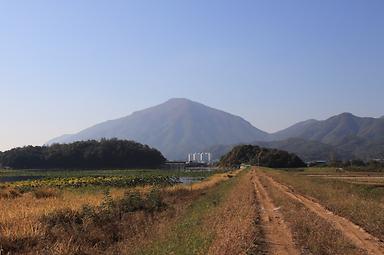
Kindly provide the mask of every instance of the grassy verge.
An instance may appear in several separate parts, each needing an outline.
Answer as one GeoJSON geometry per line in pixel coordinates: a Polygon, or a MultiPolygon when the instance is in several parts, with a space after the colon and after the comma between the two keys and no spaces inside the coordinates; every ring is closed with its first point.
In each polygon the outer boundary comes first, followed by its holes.
{"type": "Polygon", "coordinates": [[[181,254],[186,255],[191,254],[207,254],[209,248],[215,237],[215,230],[206,224],[205,220],[215,213],[228,196],[231,190],[236,184],[241,175],[240,176],[234,177],[225,182],[221,183],[209,190],[202,196],[191,204],[185,213],[163,237],[153,242],[149,247],[138,252],[137,254],[143,255],[152,254],[181,254]]]}
{"type": "Polygon", "coordinates": [[[345,239],[341,232],[332,227],[332,225],[320,218],[315,214],[307,209],[304,205],[293,200],[278,190],[271,188],[266,179],[262,178],[261,180],[263,184],[267,189],[277,208],[279,208],[285,220],[288,224],[292,231],[294,239],[300,248],[303,254],[334,255],[361,255],[366,253],[356,248],[345,239]]]}
{"type": "Polygon", "coordinates": [[[319,177],[308,177],[304,175],[280,171],[265,170],[265,172],[277,180],[290,186],[297,192],[314,198],[330,210],[339,215],[347,218],[356,224],[359,225],[372,234],[383,240],[384,240],[384,188],[370,185],[356,184],[346,182],[341,180],[327,179],[319,177]]]}
{"type": "Polygon", "coordinates": [[[260,213],[261,209],[256,196],[254,183],[252,181],[252,172],[248,172],[240,176],[236,184],[231,190],[224,202],[211,214],[204,219],[204,224],[214,231],[214,239],[208,252],[211,255],[215,254],[220,255],[247,254],[251,255],[264,254],[267,250],[264,233],[261,223],[260,213]]]}

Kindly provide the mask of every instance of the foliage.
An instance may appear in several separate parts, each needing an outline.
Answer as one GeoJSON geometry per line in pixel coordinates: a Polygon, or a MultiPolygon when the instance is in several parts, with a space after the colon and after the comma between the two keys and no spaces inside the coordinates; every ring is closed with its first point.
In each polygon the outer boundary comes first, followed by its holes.
{"type": "Polygon", "coordinates": [[[340,161],[332,161],[327,164],[330,167],[335,167],[344,169],[349,171],[353,171],[374,172],[380,172],[384,171],[384,162],[375,160],[366,161],[355,159],[356,160],[340,161]]]}
{"type": "Polygon", "coordinates": [[[148,176],[140,177],[118,176],[90,176],[86,177],[81,177],[59,178],[53,178],[37,180],[27,181],[22,181],[9,184],[9,186],[23,190],[28,190],[28,188],[53,187],[59,188],[72,187],[76,188],[92,186],[119,187],[132,187],[148,185],[173,185],[179,183],[179,179],[177,177],[167,176],[148,176]]]}
{"type": "Polygon", "coordinates": [[[247,164],[256,165],[274,168],[285,168],[306,167],[305,163],[296,155],[281,150],[261,148],[262,147],[251,145],[242,145],[234,147],[234,149],[224,156],[222,158],[220,162],[220,166],[229,167],[238,166],[243,163],[247,164]]]}
{"type": "Polygon", "coordinates": [[[56,144],[49,146],[29,146],[20,148],[16,148],[2,153],[0,160],[1,165],[17,169],[103,169],[110,168],[114,169],[119,168],[156,168],[163,164],[165,159],[159,151],[148,146],[131,141],[113,139],[109,140],[103,139],[100,141],[93,140],[76,142],[69,144],[56,144]]]}

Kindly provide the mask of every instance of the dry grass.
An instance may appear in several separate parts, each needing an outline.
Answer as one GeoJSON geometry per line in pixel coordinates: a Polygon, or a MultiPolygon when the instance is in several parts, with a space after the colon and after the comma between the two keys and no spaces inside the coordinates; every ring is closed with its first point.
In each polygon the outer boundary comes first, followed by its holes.
{"type": "MultiPolygon", "coordinates": [[[[79,253],[82,245],[76,244],[73,238],[69,237],[54,241],[50,243],[46,243],[48,250],[44,251],[44,247],[39,247],[40,250],[32,250],[31,247],[37,247],[39,240],[45,240],[46,236],[46,226],[42,223],[40,219],[55,212],[62,211],[77,212],[85,205],[97,207],[103,201],[104,197],[103,192],[92,191],[82,192],[78,192],[71,190],[63,190],[59,192],[53,189],[47,189],[43,188],[32,192],[21,194],[12,189],[0,189],[0,250],[8,251],[12,251],[12,254],[24,253],[39,254],[72,254],[79,253]]],[[[128,237],[122,241],[118,240],[115,244],[107,249],[104,248],[94,249],[91,254],[116,254],[117,251],[125,250],[127,254],[131,254],[135,248],[139,247],[141,242],[144,246],[143,238],[152,236],[156,233],[158,234],[165,230],[165,226],[184,210],[186,205],[206,189],[214,186],[221,182],[230,178],[227,174],[217,174],[199,183],[194,184],[191,186],[180,185],[163,189],[166,196],[167,203],[175,205],[167,211],[155,214],[148,214],[141,212],[133,213],[124,219],[121,223],[125,229],[121,234],[128,237]]],[[[106,232],[113,233],[114,229],[100,229],[94,228],[93,236],[100,236],[101,243],[103,236],[106,232]]],[[[111,194],[113,199],[121,198],[124,193],[124,189],[112,189],[111,194]]],[[[140,188],[131,189],[146,195],[153,187],[142,187],[140,188]]],[[[88,247],[86,243],[83,247],[88,247]]]]}
{"type": "Polygon", "coordinates": [[[370,185],[355,184],[342,180],[336,180],[322,177],[306,176],[301,174],[297,174],[278,171],[272,171],[266,170],[265,172],[280,182],[288,185],[301,194],[315,198],[328,209],[339,215],[348,219],[360,226],[370,233],[384,241],[384,188],[370,185]]]}
{"type": "Polygon", "coordinates": [[[53,188],[39,188],[37,189],[32,191],[33,196],[37,199],[44,199],[58,197],[60,194],[58,190],[53,188]]]}
{"type": "Polygon", "coordinates": [[[257,254],[257,251],[263,250],[259,247],[256,247],[259,240],[263,238],[261,235],[261,227],[254,222],[258,217],[257,204],[254,185],[251,181],[251,173],[249,172],[241,176],[238,182],[232,190],[225,201],[222,206],[219,207],[215,213],[205,220],[205,225],[215,230],[214,239],[207,254],[227,255],[238,254],[257,254]]]}
{"type": "MultiPolygon", "coordinates": [[[[221,175],[212,178],[205,183],[192,185],[194,186],[193,191],[179,190],[183,193],[196,195],[181,213],[177,213],[172,219],[168,219],[167,227],[163,228],[161,232],[158,232],[150,238],[151,241],[146,244],[146,248],[140,247],[135,254],[151,254],[155,255],[164,254],[181,254],[185,255],[190,254],[207,254],[212,242],[216,242],[216,237],[218,238],[217,242],[221,243],[227,237],[223,236],[219,237],[220,228],[224,231],[232,231],[233,226],[239,230],[238,235],[244,234],[248,244],[246,248],[252,245],[253,241],[253,230],[253,219],[245,212],[253,211],[252,205],[247,205],[249,210],[246,209],[242,210],[240,206],[230,210],[235,218],[236,210],[241,212],[234,221],[232,221],[228,227],[224,226],[226,220],[230,220],[229,218],[221,219],[226,210],[230,208],[230,202],[227,202],[229,197],[233,196],[236,188],[244,183],[239,184],[239,178],[246,180],[241,174],[238,178],[231,178],[241,171],[237,171],[233,176],[221,175]],[[246,222],[250,225],[243,229],[238,224],[246,222]]],[[[242,237],[238,237],[230,242],[234,247],[239,247],[233,242],[238,241],[239,246],[245,243],[240,241],[242,237]]],[[[215,254],[224,254],[224,249],[221,249],[221,253],[215,254]]],[[[246,205],[242,204],[240,205],[246,207],[246,205]]]]}
{"type": "MultiPolygon", "coordinates": [[[[77,210],[81,208],[84,204],[97,205],[103,200],[103,193],[76,193],[69,191],[63,191],[60,196],[51,196],[52,193],[44,193],[44,195],[51,194],[44,198],[40,197],[38,199],[34,193],[26,193],[21,196],[12,199],[6,198],[0,199],[0,246],[4,247],[6,242],[11,248],[23,249],[23,246],[27,247],[31,244],[24,240],[29,240],[31,241],[40,238],[43,234],[42,224],[38,221],[41,217],[57,210],[68,208],[68,209],[77,210]]],[[[112,193],[116,196],[121,195],[121,191],[116,190],[112,193]]],[[[43,192],[39,196],[43,194],[43,192]]]]}
{"type": "Polygon", "coordinates": [[[320,218],[303,205],[293,200],[279,190],[271,188],[272,187],[265,178],[261,178],[262,183],[267,189],[273,199],[275,204],[282,214],[292,231],[293,235],[295,241],[301,249],[302,254],[333,255],[361,255],[366,254],[362,251],[353,246],[343,235],[340,231],[336,230],[331,224],[320,218]]]}
{"type": "Polygon", "coordinates": [[[0,187],[0,199],[14,199],[12,198],[20,197],[22,194],[17,190],[13,188],[7,187],[0,187]]]}
{"type": "Polygon", "coordinates": [[[213,175],[204,180],[200,182],[189,184],[191,185],[186,185],[182,184],[173,186],[166,188],[167,191],[174,192],[183,192],[183,190],[195,191],[199,191],[211,188],[220,183],[236,176],[241,172],[240,168],[239,170],[235,170],[227,173],[222,173],[213,175]]]}

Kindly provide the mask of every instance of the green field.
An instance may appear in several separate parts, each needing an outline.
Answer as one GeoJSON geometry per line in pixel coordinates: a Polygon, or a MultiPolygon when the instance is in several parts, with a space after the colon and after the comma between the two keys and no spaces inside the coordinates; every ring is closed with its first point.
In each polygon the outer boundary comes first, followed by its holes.
{"type": "Polygon", "coordinates": [[[62,170],[58,171],[34,170],[0,170],[0,186],[6,186],[18,188],[22,190],[27,190],[31,188],[42,187],[71,188],[76,188],[97,186],[112,187],[130,187],[150,185],[157,185],[166,186],[181,183],[190,183],[201,180],[219,172],[215,170],[204,171],[166,170],[158,169],[148,170],[136,169],[134,170],[62,170]]]}
{"type": "Polygon", "coordinates": [[[207,171],[197,171],[175,170],[153,169],[133,169],[103,170],[10,170],[0,169],[0,176],[33,176],[56,177],[73,177],[96,176],[151,176],[155,175],[168,176],[177,176],[196,177],[203,176],[207,177],[213,174],[218,172],[217,170],[207,171]]]}

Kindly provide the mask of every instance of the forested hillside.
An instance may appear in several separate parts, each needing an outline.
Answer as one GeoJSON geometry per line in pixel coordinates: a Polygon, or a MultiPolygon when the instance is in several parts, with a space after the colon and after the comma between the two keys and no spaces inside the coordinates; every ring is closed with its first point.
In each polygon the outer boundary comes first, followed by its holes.
{"type": "Polygon", "coordinates": [[[3,166],[18,169],[95,169],[118,168],[156,168],[160,166],[164,163],[165,159],[161,153],[157,150],[145,145],[131,141],[126,141],[114,139],[109,140],[103,139],[99,141],[92,140],[88,141],[76,142],[68,144],[54,144],[50,146],[29,146],[10,150],[0,154],[0,162],[3,166]]]}
{"type": "Polygon", "coordinates": [[[296,155],[282,150],[262,148],[258,146],[252,145],[240,145],[235,147],[220,160],[220,165],[226,167],[230,167],[237,166],[244,163],[246,164],[257,165],[266,167],[277,168],[287,168],[304,167],[307,165],[296,155]]]}

